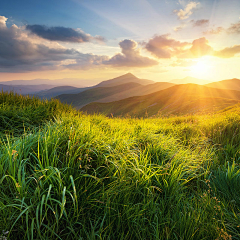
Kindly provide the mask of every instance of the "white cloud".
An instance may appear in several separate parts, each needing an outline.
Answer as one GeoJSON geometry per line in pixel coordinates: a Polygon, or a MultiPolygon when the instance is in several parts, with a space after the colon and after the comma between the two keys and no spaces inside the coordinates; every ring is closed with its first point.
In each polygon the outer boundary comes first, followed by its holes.
{"type": "Polygon", "coordinates": [[[196,8],[198,8],[196,7],[200,4],[197,2],[189,2],[184,9],[176,10],[174,10],[174,13],[176,13],[179,19],[182,20],[189,18],[193,13],[193,11],[192,10],[196,8]]]}

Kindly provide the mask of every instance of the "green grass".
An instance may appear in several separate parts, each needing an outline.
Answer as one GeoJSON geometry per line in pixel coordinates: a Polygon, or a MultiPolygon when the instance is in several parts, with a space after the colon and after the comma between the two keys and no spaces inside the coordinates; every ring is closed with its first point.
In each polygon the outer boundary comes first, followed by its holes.
{"type": "Polygon", "coordinates": [[[10,93],[6,93],[2,92],[0,95],[0,134],[11,133],[17,134],[21,135],[25,130],[32,129],[35,127],[37,127],[43,123],[53,119],[55,115],[56,116],[60,116],[62,112],[68,112],[73,110],[70,106],[62,104],[56,100],[46,101],[48,100],[42,101],[35,97],[33,97],[18,95],[12,92],[10,93]]]}
{"type": "Polygon", "coordinates": [[[48,101],[2,93],[1,100],[0,117],[6,119],[14,119],[1,126],[2,142],[0,149],[0,239],[72,239],[203,239],[240,239],[240,199],[239,186],[240,182],[239,155],[239,130],[240,114],[233,110],[211,115],[145,119],[108,118],[100,115],[84,115],[55,100],[48,101]]]}

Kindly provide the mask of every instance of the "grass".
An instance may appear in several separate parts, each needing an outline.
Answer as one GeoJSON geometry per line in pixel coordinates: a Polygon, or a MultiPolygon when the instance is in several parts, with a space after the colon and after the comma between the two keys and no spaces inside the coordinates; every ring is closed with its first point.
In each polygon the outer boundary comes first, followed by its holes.
{"type": "Polygon", "coordinates": [[[240,201],[239,186],[240,180],[239,157],[239,128],[240,114],[233,110],[211,115],[145,119],[108,118],[100,115],[84,115],[55,100],[43,101],[37,99],[2,93],[0,114],[3,119],[14,119],[1,126],[2,142],[0,149],[0,239],[195,239],[240,239],[240,201]]]}
{"type": "Polygon", "coordinates": [[[74,111],[67,105],[60,104],[60,102],[56,100],[46,101],[48,100],[42,101],[35,97],[33,97],[18,95],[12,92],[8,93],[0,92],[0,133],[13,133],[21,135],[26,129],[31,129],[37,127],[43,123],[53,119],[54,116],[59,116],[63,112],[74,111]]]}

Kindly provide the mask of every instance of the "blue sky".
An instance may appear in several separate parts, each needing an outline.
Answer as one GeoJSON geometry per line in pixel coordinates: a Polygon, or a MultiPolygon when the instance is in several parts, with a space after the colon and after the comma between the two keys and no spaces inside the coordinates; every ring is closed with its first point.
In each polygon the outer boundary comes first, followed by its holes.
{"type": "Polygon", "coordinates": [[[0,54],[0,74],[1,80],[24,79],[32,79],[36,76],[52,79],[61,77],[92,79],[106,79],[128,72],[132,72],[138,76],[159,81],[188,76],[214,80],[236,77],[240,78],[240,70],[238,70],[240,47],[240,0],[201,0],[197,1],[181,0],[88,0],[72,0],[68,1],[58,0],[5,0],[0,2],[0,13],[1,33],[0,41],[4,47],[0,54]]]}

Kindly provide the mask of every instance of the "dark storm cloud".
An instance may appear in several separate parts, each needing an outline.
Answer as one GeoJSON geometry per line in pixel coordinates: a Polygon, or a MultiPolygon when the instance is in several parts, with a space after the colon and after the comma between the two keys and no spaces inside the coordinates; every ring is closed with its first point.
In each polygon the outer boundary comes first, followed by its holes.
{"type": "Polygon", "coordinates": [[[139,49],[137,48],[138,44],[134,41],[133,40],[125,39],[119,43],[122,53],[117,54],[107,61],[104,62],[104,64],[113,66],[118,67],[148,67],[156,65],[158,65],[158,61],[155,60],[141,55],[139,49]]]}
{"type": "Polygon", "coordinates": [[[100,36],[96,36],[94,37],[90,35],[79,29],[68,28],[64,27],[48,27],[44,25],[26,25],[26,29],[30,31],[31,33],[35,34],[40,37],[48,40],[55,41],[72,42],[76,43],[89,42],[93,40],[101,41],[105,41],[105,39],[104,38],[100,36]]]}

